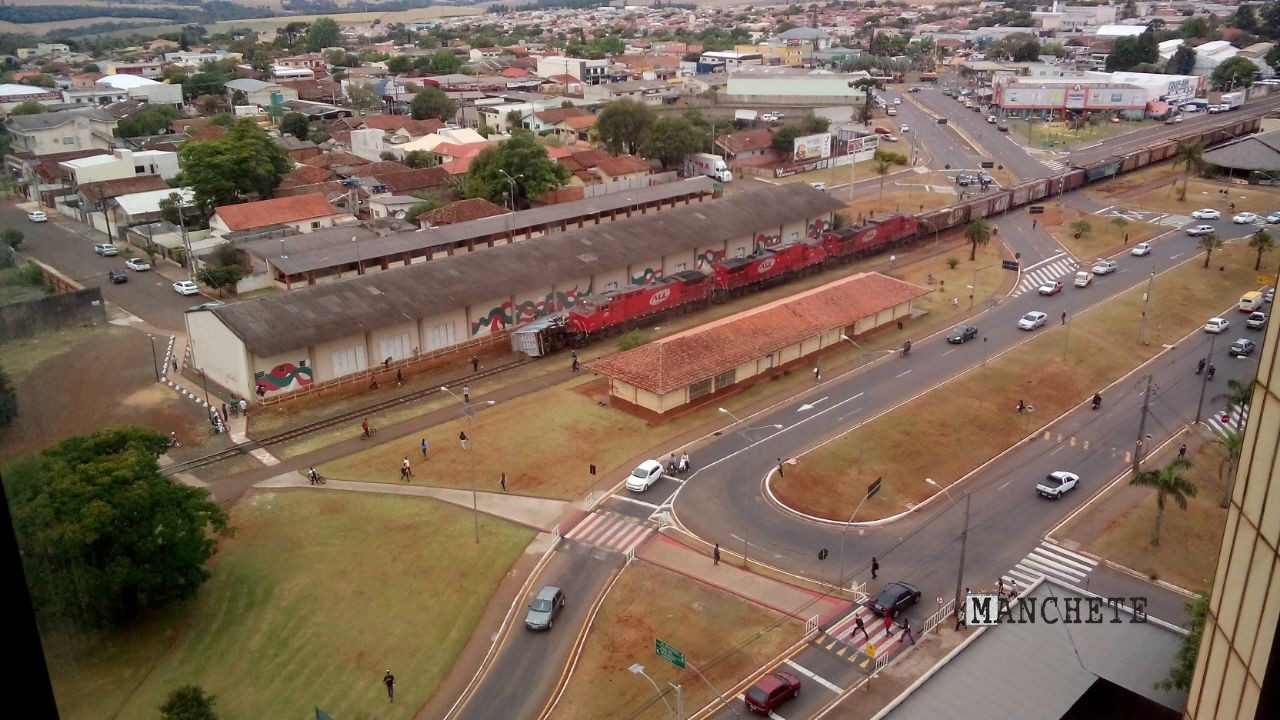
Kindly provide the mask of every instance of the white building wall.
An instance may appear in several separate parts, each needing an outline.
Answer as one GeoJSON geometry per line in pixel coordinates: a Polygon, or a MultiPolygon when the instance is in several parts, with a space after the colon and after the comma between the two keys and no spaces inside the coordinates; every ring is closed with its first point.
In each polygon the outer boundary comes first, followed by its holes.
{"type": "Polygon", "coordinates": [[[419,321],[419,336],[422,341],[418,351],[423,354],[439,351],[469,340],[467,315],[465,309],[459,309],[454,311],[424,318],[419,321]]]}
{"type": "Polygon", "coordinates": [[[407,321],[395,325],[371,331],[369,342],[373,363],[380,363],[389,356],[394,362],[412,357],[414,349],[420,347],[420,340],[416,321],[407,321]]]}
{"type": "Polygon", "coordinates": [[[784,97],[836,97],[853,99],[861,97],[862,93],[847,84],[854,78],[844,74],[798,76],[781,74],[774,76],[755,73],[733,73],[729,75],[726,93],[730,95],[750,95],[784,97]]]}
{"type": "Polygon", "coordinates": [[[237,390],[247,397],[251,397],[254,386],[249,354],[240,339],[209,311],[198,311],[183,314],[188,335],[192,340],[192,361],[195,367],[204,369],[209,380],[233,391],[237,390]]]}
{"type": "Polygon", "coordinates": [[[373,162],[379,161],[384,147],[385,131],[374,128],[352,130],[350,134],[351,153],[373,162]]]}

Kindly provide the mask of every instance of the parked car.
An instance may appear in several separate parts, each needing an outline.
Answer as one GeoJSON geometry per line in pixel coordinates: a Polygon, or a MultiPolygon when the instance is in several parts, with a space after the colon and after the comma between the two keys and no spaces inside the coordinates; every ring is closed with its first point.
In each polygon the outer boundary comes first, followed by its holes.
{"type": "Polygon", "coordinates": [[[1244,357],[1250,355],[1256,348],[1256,343],[1252,340],[1245,338],[1239,338],[1229,346],[1228,354],[1237,357],[1244,357]]]}
{"type": "Polygon", "coordinates": [[[821,182],[810,182],[810,186],[815,189],[823,192],[827,192],[827,187],[825,183],[821,182]]]}
{"type": "Polygon", "coordinates": [[[554,620],[565,606],[565,597],[563,592],[560,588],[548,585],[541,588],[528,608],[525,621],[526,627],[531,630],[551,630],[554,620]]]}
{"type": "Polygon", "coordinates": [[[663,468],[660,462],[651,459],[643,462],[631,473],[626,482],[626,489],[635,492],[644,492],[661,478],[663,468]]]}
{"type": "Polygon", "coordinates": [[[42,211],[32,211],[27,214],[29,221],[39,223],[47,222],[48,218],[46,214],[42,211]]]}
{"type": "Polygon", "coordinates": [[[900,140],[897,136],[889,134],[884,135],[880,135],[881,141],[888,142],[897,142],[900,140]]]}
{"type": "Polygon", "coordinates": [[[900,105],[903,103],[902,102],[901,98],[895,97],[892,102],[896,105],[900,105]]]}
{"type": "Polygon", "coordinates": [[[957,344],[962,344],[971,339],[976,339],[978,335],[978,328],[970,325],[960,325],[951,329],[946,338],[948,343],[957,344]]]}
{"type": "Polygon", "coordinates": [[[118,249],[111,243],[102,243],[93,245],[95,253],[101,256],[118,256],[118,249]]]}
{"type": "Polygon", "coordinates": [[[148,271],[151,269],[151,265],[145,260],[141,258],[128,258],[125,263],[126,267],[132,270],[140,272],[143,271],[148,271]]]}
{"type": "Polygon", "coordinates": [[[1223,332],[1230,326],[1230,322],[1224,318],[1216,317],[1208,320],[1203,328],[1206,333],[1217,334],[1223,332]]]}
{"type": "Polygon", "coordinates": [[[1270,224],[1276,224],[1280,223],[1280,212],[1273,212],[1266,217],[1266,222],[1270,224]]]}
{"type": "Polygon", "coordinates": [[[1243,212],[1236,215],[1231,219],[1234,224],[1251,224],[1257,222],[1259,218],[1257,214],[1250,212],[1243,212]]]}
{"type": "Polygon", "coordinates": [[[114,270],[107,273],[108,278],[111,283],[116,284],[126,283],[128,281],[128,277],[126,273],[122,271],[114,271],[114,270]]]}
{"type": "Polygon", "coordinates": [[[1217,210],[1205,208],[1206,209],[1199,209],[1191,213],[1191,217],[1195,219],[1206,220],[1216,220],[1221,218],[1221,212],[1217,210]]]}
{"type": "Polygon", "coordinates": [[[1216,232],[1216,228],[1210,225],[1202,224],[1187,228],[1185,232],[1186,235],[1195,237],[1210,234],[1216,232]]]}
{"type": "Polygon", "coordinates": [[[1264,299],[1266,303],[1272,303],[1274,298],[1275,291],[1275,287],[1268,287],[1264,294],[1264,299]]]}
{"type": "Polygon", "coordinates": [[[801,689],[801,680],[789,672],[778,670],[766,675],[756,682],[744,695],[744,701],[748,709],[754,712],[768,715],[783,704],[798,695],[801,689]]]}
{"type": "Polygon", "coordinates": [[[1097,275],[1102,275],[1109,274],[1116,271],[1118,267],[1117,263],[1111,260],[1099,260],[1092,266],[1091,271],[1097,275]]]}
{"type": "Polygon", "coordinates": [[[1036,485],[1036,492],[1041,495],[1050,499],[1058,499],[1063,495],[1078,486],[1080,476],[1064,471],[1056,471],[1049,474],[1036,485]]]}
{"type": "Polygon", "coordinates": [[[1150,254],[1152,247],[1148,242],[1142,242],[1135,245],[1131,250],[1131,255],[1136,256],[1145,256],[1150,254]]]}
{"type": "Polygon", "coordinates": [[[1042,284],[1038,289],[1038,294],[1045,296],[1050,296],[1058,294],[1063,289],[1063,285],[1060,281],[1054,280],[1042,284]]]}
{"type": "Polygon", "coordinates": [[[187,281],[179,281],[172,284],[173,289],[180,294],[185,296],[194,295],[199,293],[199,288],[197,284],[189,280],[187,281]]]}
{"type": "Polygon", "coordinates": [[[1032,311],[1024,315],[1018,322],[1018,328],[1026,330],[1033,330],[1044,325],[1047,319],[1047,314],[1037,311],[1032,311]]]}
{"type": "Polygon", "coordinates": [[[918,602],[922,596],[920,590],[911,584],[901,581],[896,581],[888,584],[871,602],[869,606],[870,610],[877,615],[895,617],[905,610],[918,602]]]}
{"type": "Polygon", "coordinates": [[[1247,328],[1252,329],[1262,329],[1267,321],[1267,313],[1260,311],[1255,311],[1249,315],[1245,322],[1247,328]]]}

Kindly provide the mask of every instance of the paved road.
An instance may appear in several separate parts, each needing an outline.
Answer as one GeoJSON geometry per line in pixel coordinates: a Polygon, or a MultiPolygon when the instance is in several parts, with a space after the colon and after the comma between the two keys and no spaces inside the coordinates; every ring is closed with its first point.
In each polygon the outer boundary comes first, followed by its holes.
{"type": "Polygon", "coordinates": [[[157,272],[136,272],[124,269],[125,256],[103,257],[94,254],[93,243],[103,242],[104,236],[75,221],[52,213],[47,223],[33,223],[27,220],[25,211],[11,205],[0,206],[0,225],[21,229],[27,235],[21,251],[51,266],[88,287],[102,287],[104,300],[122,308],[158,328],[175,333],[185,333],[183,314],[187,308],[212,299],[201,295],[184,297],[172,291],[172,280],[157,272]],[[117,285],[107,281],[106,275],[109,270],[121,270],[127,273],[129,282],[117,285]]]}

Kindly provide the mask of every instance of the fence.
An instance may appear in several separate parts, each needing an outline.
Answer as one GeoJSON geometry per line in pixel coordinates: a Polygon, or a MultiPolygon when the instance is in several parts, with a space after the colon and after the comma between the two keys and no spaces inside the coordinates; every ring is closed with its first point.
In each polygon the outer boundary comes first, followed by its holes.
{"type": "Polygon", "coordinates": [[[88,288],[64,292],[35,300],[0,306],[0,338],[7,340],[29,337],[44,331],[99,324],[105,322],[105,309],[100,288],[88,288]]]}

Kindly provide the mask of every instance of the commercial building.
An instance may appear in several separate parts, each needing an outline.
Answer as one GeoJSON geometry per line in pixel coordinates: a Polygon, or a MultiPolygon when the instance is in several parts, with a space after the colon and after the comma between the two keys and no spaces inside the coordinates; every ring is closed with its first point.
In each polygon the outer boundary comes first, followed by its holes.
{"type": "Polygon", "coordinates": [[[759,52],[713,51],[703,53],[700,57],[700,64],[706,66],[722,66],[724,71],[732,73],[741,68],[751,66],[761,66],[764,62],[764,55],[759,52]]]}
{"type": "Polygon", "coordinates": [[[860,335],[911,316],[911,301],[931,291],[878,273],[863,273],[800,293],[588,364],[589,369],[609,378],[612,401],[657,417],[695,403],[704,404],[796,366],[810,364],[812,355],[842,342],[842,335],[860,335]]]}
{"type": "Polygon", "coordinates": [[[25,102],[34,101],[46,105],[62,102],[62,93],[55,89],[12,83],[2,83],[0,87],[0,110],[6,113],[10,112],[15,107],[25,102]]]}
{"type": "Polygon", "coordinates": [[[557,75],[568,75],[585,84],[597,84],[605,81],[608,71],[609,60],[605,59],[589,59],[558,56],[543,56],[537,58],[536,75],[545,78],[550,78],[557,75]]]}
{"type": "Polygon", "coordinates": [[[1140,87],[1144,89],[1148,102],[1167,101],[1182,101],[1201,96],[1207,87],[1207,77],[1195,75],[1178,75],[1149,73],[1085,71],[1082,76],[1086,79],[1140,87]]]}
{"type": "Polygon", "coordinates": [[[247,103],[265,108],[272,106],[274,97],[279,96],[282,103],[298,99],[297,91],[279,84],[246,78],[239,78],[225,83],[225,87],[232,93],[238,91],[244,93],[247,103]]]}
{"type": "Polygon", "coordinates": [[[1036,116],[1064,118],[1086,113],[1121,113],[1140,116],[1145,113],[1148,103],[1147,91],[1141,87],[1086,78],[1074,78],[1052,81],[999,76],[994,80],[992,101],[1007,116],[1036,116]]]}
{"type": "Polygon", "coordinates": [[[734,97],[748,100],[754,98],[781,100],[807,98],[839,99],[850,102],[860,102],[863,96],[862,91],[850,87],[850,83],[870,76],[866,72],[850,73],[839,73],[826,70],[779,67],[744,66],[729,74],[727,94],[734,97]]]}
{"type": "Polygon", "coordinates": [[[12,116],[5,121],[12,139],[10,145],[13,153],[26,153],[37,156],[93,149],[110,150],[114,144],[114,134],[117,124],[116,117],[99,108],[86,108],[52,113],[12,116]]]}
{"type": "Polygon", "coordinates": [[[1264,179],[1272,181],[1280,177],[1280,130],[1275,130],[1267,133],[1257,134],[1242,138],[1204,153],[1204,161],[1210,166],[1218,169],[1233,178],[1264,179]]]}

